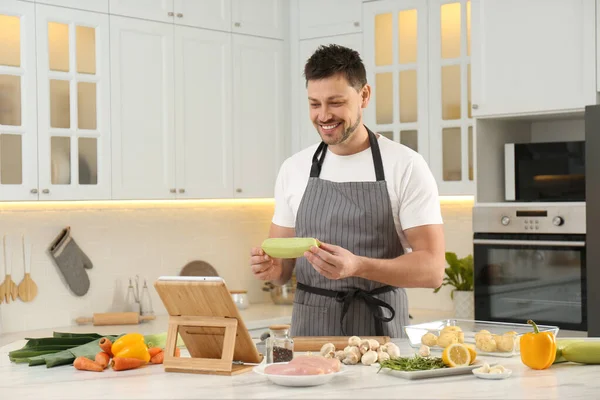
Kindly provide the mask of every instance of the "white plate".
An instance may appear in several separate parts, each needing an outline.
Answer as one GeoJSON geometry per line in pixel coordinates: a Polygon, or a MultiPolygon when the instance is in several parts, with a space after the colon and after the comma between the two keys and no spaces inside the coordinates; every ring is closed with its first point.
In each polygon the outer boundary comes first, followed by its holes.
{"type": "MultiPolygon", "coordinates": [[[[252,369],[256,373],[265,376],[274,383],[283,386],[302,387],[323,385],[327,383],[337,376],[345,373],[349,368],[342,364],[340,371],[334,373],[315,375],[278,375],[265,373],[264,370],[268,365],[274,365],[272,364],[262,364],[252,369]]],[[[275,364],[288,364],[286,363],[277,363],[275,364]]]]}
{"type": "MultiPolygon", "coordinates": [[[[476,361],[473,365],[462,367],[452,367],[421,371],[403,371],[393,370],[386,368],[381,369],[380,373],[385,373],[393,376],[411,380],[451,376],[467,374],[483,365],[480,361],[476,361]]],[[[372,364],[373,367],[379,368],[379,364],[372,364]]],[[[497,363],[487,363],[491,366],[495,365],[497,363]]]]}
{"type": "Polygon", "coordinates": [[[479,372],[475,370],[472,371],[475,376],[482,379],[497,380],[501,379],[505,379],[511,376],[513,370],[507,369],[502,373],[496,374],[485,373],[479,372]]]}

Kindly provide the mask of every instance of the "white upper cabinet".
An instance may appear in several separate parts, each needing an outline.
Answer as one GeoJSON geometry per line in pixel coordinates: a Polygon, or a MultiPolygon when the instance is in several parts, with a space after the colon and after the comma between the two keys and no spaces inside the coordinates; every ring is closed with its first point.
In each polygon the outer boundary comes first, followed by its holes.
{"type": "Polygon", "coordinates": [[[286,125],[288,104],[284,95],[285,78],[283,65],[284,41],[237,35],[233,35],[233,113],[234,177],[235,197],[258,198],[274,196],[274,185],[282,160],[284,135],[289,135],[286,125]]]}
{"type": "Polygon", "coordinates": [[[473,59],[472,73],[473,83],[473,116],[486,116],[553,112],[583,109],[587,105],[596,104],[596,23],[595,0],[473,0],[473,59]]]}
{"type": "Polygon", "coordinates": [[[299,35],[300,39],[306,39],[362,32],[362,4],[361,0],[298,0],[299,35]]]}
{"type": "Polygon", "coordinates": [[[289,0],[232,0],[232,32],[236,33],[280,39],[287,37],[286,27],[289,25],[288,20],[289,4],[289,0]]]}
{"type": "Polygon", "coordinates": [[[174,0],[174,11],[175,17],[174,22],[179,25],[184,25],[193,27],[197,27],[222,31],[231,31],[231,0],[174,0]]]}
{"type": "Polygon", "coordinates": [[[104,14],[36,4],[37,41],[38,136],[39,184],[41,200],[109,199],[111,195],[110,164],[111,136],[110,111],[109,16],[104,14]]]}
{"type": "Polygon", "coordinates": [[[473,123],[471,109],[471,2],[466,0],[429,0],[429,110],[429,164],[436,179],[440,193],[446,195],[475,194],[473,143],[473,123]]]}
{"type": "Polygon", "coordinates": [[[176,194],[175,178],[174,73],[173,47],[174,25],[168,24],[111,16],[111,101],[113,138],[112,157],[112,191],[114,199],[156,199],[175,198],[176,194]]]}
{"type": "Polygon", "coordinates": [[[110,14],[125,16],[164,22],[174,22],[174,0],[109,0],[109,10],[110,14]]]}
{"type": "Polygon", "coordinates": [[[65,7],[72,8],[89,11],[105,13],[109,13],[109,0],[34,0],[39,4],[44,4],[65,7]]]}
{"type": "Polygon", "coordinates": [[[383,0],[364,4],[364,31],[363,58],[367,72],[368,81],[372,87],[372,95],[369,105],[364,113],[364,122],[370,129],[407,146],[420,153],[427,161],[429,157],[428,104],[429,99],[428,86],[428,10],[426,2],[419,0],[408,0],[400,2],[393,0],[383,0]]]}
{"type": "Polygon", "coordinates": [[[362,34],[350,34],[306,40],[301,40],[299,47],[299,58],[300,62],[297,68],[295,83],[299,94],[298,99],[299,132],[298,139],[294,145],[297,152],[321,141],[320,137],[310,118],[308,97],[304,75],[304,65],[313,53],[320,45],[337,44],[353,49],[361,53],[362,49],[362,34]]]}
{"type": "Polygon", "coordinates": [[[0,200],[38,200],[37,137],[37,117],[35,41],[35,4],[11,0],[3,0],[0,4],[0,200]]]}
{"type": "Polygon", "coordinates": [[[232,61],[231,34],[185,27],[175,27],[175,86],[176,166],[177,198],[230,198],[233,193],[232,124],[231,110],[232,94],[232,61]]]}

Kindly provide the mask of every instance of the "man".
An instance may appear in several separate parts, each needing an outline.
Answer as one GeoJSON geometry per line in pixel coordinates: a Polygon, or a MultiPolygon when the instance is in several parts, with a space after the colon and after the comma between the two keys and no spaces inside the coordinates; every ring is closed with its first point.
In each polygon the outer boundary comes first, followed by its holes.
{"type": "Polygon", "coordinates": [[[306,79],[311,120],[323,141],[288,158],[281,166],[275,188],[275,207],[269,237],[314,237],[323,243],[309,250],[303,257],[293,260],[270,259],[259,247],[251,249],[251,268],[256,278],[282,285],[288,281],[296,267],[297,289],[293,307],[291,330],[293,336],[387,335],[393,337],[404,337],[403,327],[408,323],[408,307],[405,289],[410,287],[437,288],[442,284],[445,265],[445,245],[436,183],[424,159],[411,149],[370,131],[362,122],[362,115],[370,100],[371,89],[366,80],[365,68],[358,53],[345,47],[332,45],[318,48],[306,63],[304,73],[306,79]]]}

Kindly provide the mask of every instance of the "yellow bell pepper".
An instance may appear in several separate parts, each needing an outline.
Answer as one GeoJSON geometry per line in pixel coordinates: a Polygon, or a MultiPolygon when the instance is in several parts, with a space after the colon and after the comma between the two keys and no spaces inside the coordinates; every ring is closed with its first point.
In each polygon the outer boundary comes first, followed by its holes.
{"type": "Polygon", "coordinates": [[[136,333],[130,333],[124,335],[116,340],[111,347],[111,351],[114,357],[131,358],[142,360],[146,362],[150,361],[150,355],[142,334],[136,333]]]}
{"type": "Polygon", "coordinates": [[[533,369],[540,370],[549,368],[553,363],[556,357],[556,338],[552,332],[540,332],[536,324],[532,321],[528,319],[527,323],[533,326],[534,332],[527,333],[520,337],[520,345],[521,359],[524,364],[533,369]]]}

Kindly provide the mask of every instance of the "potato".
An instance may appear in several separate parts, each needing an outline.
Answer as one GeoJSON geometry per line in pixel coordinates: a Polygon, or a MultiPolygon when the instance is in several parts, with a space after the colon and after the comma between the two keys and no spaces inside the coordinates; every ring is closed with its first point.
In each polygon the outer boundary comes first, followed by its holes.
{"type": "Polygon", "coordinates": [[[438,343],[438,338],[435,334],[431,333],[427,333],[421,337],[421,344],[431,347],[436,346],[438,343]]]}
{"type": "Polygon", "coordinates": [[[438,339],[438,344],[440,347],[445,348],[451,345],[452,344],[459,343],[459,340],[457,332],[444,332],[446,333],[442,333],[438,339]]]}

